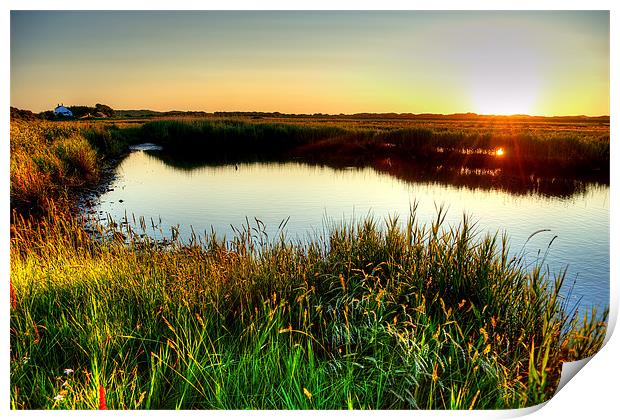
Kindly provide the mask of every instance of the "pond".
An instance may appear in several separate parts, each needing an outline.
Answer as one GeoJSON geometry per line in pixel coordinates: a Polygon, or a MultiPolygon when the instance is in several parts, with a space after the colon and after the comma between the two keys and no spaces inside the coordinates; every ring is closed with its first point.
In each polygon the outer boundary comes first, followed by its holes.
{"type": "Polygon", "coordinates": [[[545,263],[552,274],[569,267],[563,291],[570,296],[571,306],[578,304],[582,310],[595,306],[601,310],[609,305],[609,185],[586,184],[570,194],[546,195],[533,192],[515,193],[505,189],[483,188],[460,185],[458,176],[450,183],[429,181],[427,176],[419,182],[410,174],[406,180],[372,168],[336,168],[292,162],[284,163],[255,163],[179,165],[158,155],[157,147],[145,145],[130,153],[116,169],[116,175],[107,192],[101,195],[93,210],[103,220],[110,218],[117,221],[127,218],[131,225],[142,216],[149,227],[156,226],[149,234],[156,237],[170,237],[171,227],[176,227],[181,237],[187,239],[193,230],[198,235],[214,231],[218,237],[232,238],[235,229],[246,225],[257,226],[256,218],[261,222],[268,237],[275,238],[283,231],[290,240],[305,241],[321,233],[332,223],[348,223],[370,216],[380,222],[391,216],[399,216],[399,220],[406,221],[413,203],[417,202],[417,219],[422,223],[430,224],[437,215],[437,207],[443,205],[447,210],[446,223],[456,225],[462,221],[463,214],[467,214],[480,232],[505,233],[509,234],[511,249],[515,254],[523,250],[528,265],[536,263],[547,252],[545,263]]]}

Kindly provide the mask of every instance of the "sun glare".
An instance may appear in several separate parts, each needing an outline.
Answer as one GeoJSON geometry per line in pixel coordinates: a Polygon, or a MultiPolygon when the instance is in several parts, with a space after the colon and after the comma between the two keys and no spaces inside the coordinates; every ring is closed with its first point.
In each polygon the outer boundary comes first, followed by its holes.
{"type": "Polygon", "coordinates": [[[514,87],[496,87],[492,88],[482,87],[478,87],[472,95],[475,111],[480,114],[493,115],[497,115],[532,114],[536,95],[534,88],[529,86],[520,88],[514,87]]]}
{"type": "Polygon", "coordinates": [[[503,148],[500,148],[496,149],[496,153],[495,151],[496,156],[503,156],[504,154],[505,153],[503,148]]]}
{"type": "Polygon", "coordinates": [[[475,30],[465,39],[469,41],[469,46],[465,45],[466,57],[462,59],[466,64],[464,75],[469,92],[471,107],[478,114],[496,115],[533,114],[536,110],[542,84],[542,70],[545,57],[534,42],[535,40],[513,27],[504,28],[492,26],[475,30]]]}

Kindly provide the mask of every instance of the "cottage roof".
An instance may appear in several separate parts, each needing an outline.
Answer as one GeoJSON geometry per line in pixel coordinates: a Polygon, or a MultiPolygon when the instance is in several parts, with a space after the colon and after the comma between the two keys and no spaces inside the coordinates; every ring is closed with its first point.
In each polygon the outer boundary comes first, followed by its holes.
{"type": "Polygon", "coordinates": [[[55,115],[56,115],[60,114],[64,116],[68,116],[72,117],[73,115],[72,111],[62,105],[58,105],[53,111],[55,115]]]}

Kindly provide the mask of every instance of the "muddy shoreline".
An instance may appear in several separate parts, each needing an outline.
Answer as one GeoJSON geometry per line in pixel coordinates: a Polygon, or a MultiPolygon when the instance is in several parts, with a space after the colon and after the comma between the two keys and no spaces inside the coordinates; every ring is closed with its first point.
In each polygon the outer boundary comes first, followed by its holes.
{"type": "Polygon", "coordinates": [[[100,168],[100,179],[93,185],[81,187],[75,190],[74,210],[76,214],[81,215],[88,216],[92,218],[96,217],[99,222],[106,219],[101,217],[102,211],[97,214],[95,208],[100,197],[105,193],[112,190],[111,186],[116,177],[116,170],[118,166],[123,160],[127,156],[133,151],[128,150],[118,157],[110,158],[104,160],[100,168]]]}

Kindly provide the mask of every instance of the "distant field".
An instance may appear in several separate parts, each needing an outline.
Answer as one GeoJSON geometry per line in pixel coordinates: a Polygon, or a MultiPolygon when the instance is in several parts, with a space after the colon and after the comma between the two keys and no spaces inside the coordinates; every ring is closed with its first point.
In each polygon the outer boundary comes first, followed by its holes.
{"type": "Polygon", "coordinates": [[[609,132],[609,118],[576,118],[572,119],[548,118],[517,118],[511,119],[507,117],[464,119],[437,118],[395,119],[379,119],[326,118],[317,117],[309,118],[287,118],[265,117],[261,121],[279,123],[320,124],[363,127],[368,128],[391,129],[405,127],[418,126],[439,129],[491,129],[498,132],[530,130],[543,131],[567,131],[605,134],[609,132]]]}
{"type": "Polygon", "coordinates": [[[347,127],[390,129],[415,126],[419,126],[431,128],[490,129],[503,132],[510,131],[532,130],[553,131],[567,131],[609,134],[610,117],[541,117],[519,116],[512,117],[498,116],[479,116],[475,114],[464,114],[456,116],[431,115],[411,117],[382,117],[378,114],[369,114],[365,117],[359,116],[288,116],[258,115],[254,116],[235,113],[218,113],[199,116],[180,113],[171,115],[137,115],[133,117],[122,117],[113,119],[120,122],[135,123],[165,119],[188,119],[197,120],[201,119],[212,120],[232,119],[255,122],[295,124],[324,125],[333,125],[347,127]]]}

